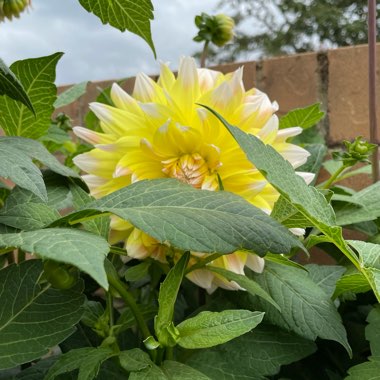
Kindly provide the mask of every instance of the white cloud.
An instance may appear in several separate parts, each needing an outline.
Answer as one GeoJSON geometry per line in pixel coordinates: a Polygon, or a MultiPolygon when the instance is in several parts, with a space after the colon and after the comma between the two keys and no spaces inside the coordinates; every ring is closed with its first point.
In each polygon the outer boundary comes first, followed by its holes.
{"type": "MultiPolygon", "coordinates": [[[[95,80],[116,79],[135,75],[141,71],[154,74],[158,71],[158,66],[149,47],[141,38],[128,32],[123,33],[107,25],[102,25],[99,19],[82,8],[77,0],[33,0],[33,10],[21,15],[20,19],[0,24],[0,41],[1,51],[0,56],[9,64],[16,60],[48,55],[60,50],[66,53],[58,65],[57,78],[57,84],[73,83],[85,80],[95,80]]],[[[196,14],[203,12],[212,13],[219,0],[152,0],[155,7],[155,19],[152,23],[152,32],[159,60],[173,62],[172,68],[176,67],[180,56],[191,54],[201,47],[192,41],[192,37],[197,33],[193,21],[196,14]]]]}

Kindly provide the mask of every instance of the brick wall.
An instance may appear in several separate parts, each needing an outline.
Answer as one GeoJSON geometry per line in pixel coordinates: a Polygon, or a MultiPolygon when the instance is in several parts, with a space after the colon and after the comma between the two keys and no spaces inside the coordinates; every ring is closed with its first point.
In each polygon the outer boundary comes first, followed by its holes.
{"type": "MultiPolygon", "coordinates": [[[[223,65],[214,68],[224,72],[231,72],[244,64],[244,82],[247,89],[254,86],[268,94],[271,100],[276,100],[280,105],[279,115],[285,114],[292,109],[309,105],[316,102],[322,102],[322,107],[326,112],[326,117],[320,127],[325,134],[329,145],[333,146],[338,144],[344,139],[352,139],[357,136],[361,135],[368,138],[368,81],[367,77],[368,57],[368,49],[366,45],[342,48],[325,52],[308,53],[269,59],[255,62],[245,62],[223,65]]],[[[114,80],[89,83],[87,93],[78,101],[60,110],[65,112],[73,118],[75,125],[83,125],[84,117],[88,109],[88,103],[95,100],[99,92],[99,88],[105,88],[112,84],[114,80]]],[[[134,78],[130,78],[123,83],[124,89],[131,93],[134,83],[134,78]]],[[[380,49],[378,49],[378,66],[380,69],[380,49]]],[[[380,76],[377,88],[380,94],[380,76]]],[[[58,89],[62,92],[68,86],[58,89]]]]}

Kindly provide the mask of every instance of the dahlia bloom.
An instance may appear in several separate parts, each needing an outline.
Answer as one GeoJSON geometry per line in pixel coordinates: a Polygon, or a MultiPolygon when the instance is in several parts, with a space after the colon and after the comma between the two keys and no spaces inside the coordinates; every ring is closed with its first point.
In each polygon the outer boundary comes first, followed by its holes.
{"type": "MultiPolygon", "coordinates": [[[[298,134],[303,130],[298,127],[279,130],[278,118],[274,113],[277,109],[277,103],[271,103],[265,94],[256,89],[245,90],[242,80],[243,68],[227,75],[208,69],[197,69],[193,58],[182,58],[176,78],[166,64],[162,64],[158,83],[142,73],[137,76],[132,97],[116,84],[112,86],[111,96],[114,106],[97,103],[91,103],[90,108],[99,119],[103,134],[80,127],[74,127],[75,135],[95,146],[90,152],[79,155],[74,159],[75,164],[88,174],[83,176],[93,195],[98,198],[140,180],[173,177],[200,189],[218,191],[221,182],[224,189],[239,195],[258,208],[270,213],[279,194],[253,165],[221,122],[199,104],[207,105],[219,113],[232,124],[251,134],[255,135],[275,149],[296,168],[305,163],[309,154],[306,150],[285,141],[289,138],[298,134]]],[[[113,217],[111,237],[112,242],[124,241],[129,256],[138,259],[150,257],[166,262],[167,247],[121,219],[113,217]]],[[[211,265],[221,267],[239,274],[244,274],[244,265],[259,273],[263,270],[264,260],[256,255],[238,251],[214,260],[211,265]]],[[[236,283],[227,281],[206,268],[190,272],[187,278],[211,292],[219,286],[228,289],[240,289],[236,283]]],[[[194,263],[206,254],[194,252],[189,263],[194,263]]],[[[311,173],[298,173],[308,181],[312,179],[311,173]]]]}

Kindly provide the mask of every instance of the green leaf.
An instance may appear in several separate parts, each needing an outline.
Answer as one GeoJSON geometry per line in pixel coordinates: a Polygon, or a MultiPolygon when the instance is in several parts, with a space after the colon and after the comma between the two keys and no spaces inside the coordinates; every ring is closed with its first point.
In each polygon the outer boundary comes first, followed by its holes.
{"type": "Polygon", "coordinates": [[[65,177],[70,177],[79,179],[80,175],[71,169],[61,164],[40,142],[30,139],[19,137],[0,137],[0,151],[6,146],[12,147],[19,154],[23,153],[32,159],[36,160],[47,167],[52,171],[65,177]]]}
{"type": "Polygon", "coordinates": [[[347,225],[367,221],[376,219],[380,217],[380,181],[356,193],[350,198],[350,202],[342,208],[337,211],[337,223],[340,225],[347,225]]]}
{"type": "Polygon", "coordinates": [[[259,283],[270,295],[281,308],[281,312],[268,303],[263,303],[258,297],[254,303],[257,309],[264,311],[266,319],[271,323],[292,331],[307,339],[314,340],[318,337],[336,341],[343,345],[350,354],[351,349],[348,343],[345,330],[339,314],[330,298],[309,276],[307,272],[293,267],[276,264],[271,262],[267,262],[265,270],[262,274],[253,274],[253,279],[259,283]]]}
{"type": "Polygon", "coordinates": [[[11,265],[0,271],[0,281],[2,285],[0,291],[0,303],[2,307],[0,318],[0,369],[11,368],[38,358],[47,353],[49,349],[61,342],[75,331],[74,325],[80,320],[83,310],[84,297],[81,293],[81,286],[77,286],[69,290],[64,291],[42,286],[38,284],[42,274],[42,262],[38,260],[30,260],[17,265],[11,265]]]}
{"type": "Polygon", "coordinates": [[[27,231],[38,229],[40,229],[58,219],[60,215],[57,210],[54,209],[46,204],[43,204],[39,198],[31,192],[23,189],[19,187],[15,187],[6,200],[4,206],[0,210],[0,223],[22,230],[27,231]]]}
{"type": "Polygon", "coordinates": [[[143,370],[147,368],[153,364],[153,363],[150,359],[148,354],[140,349],[137,348],[129,350],[120,352],[119,356],[120,364],[126,371],[130,372],[134,372],[143,370]]]}
{"type": "Polygon", "coordinates": [[[88,84],[88,80],[77,84],[71,87],[59,95],[54,103],[54,106],[56,109],[67,105],[75,101],[79,98],[84,94],[86,93],[86,89],[88,84]]]}
{"type": "Polygon", "coordinates": [[[26,232],[3,234],[0,235],[0,248],[13,247],[20,248],[28,252],[34,253],[45,259],[49,259],[73,265],[88,274],[104,288],[108,290],[108,282],[104,267],[104,259],[109,251],[109,244],[103,239],[85,231],[70,229],[52,228],[26,232]]]}
{"type": "Polygon", "coordinates": [[[165,374],[168,380],[211,380],[209,377],[194,369],[182,363],[170,360],[165,360],[161,367],[161,368],[165,374]]]}
{"type": "Polygon", "coordinates": [[[362,270],[371,286],[373,290],[374,288],[380,294],[380,244],[374,244],[361,241],[348,240],[347,242],[358,252],[362,270]]]}
{"type": "Polygon", "coordinates": [[[365,334],[366,338],[370,343],[371,351],[372,355],[369,359],[369,362],[362,363],[353,367],[348,370],[349,376],[345,378],[348,380],[371,380],[380,379],[380,310],[379,305],[376,305],[370,312],[367,318],[367,322],[369,323],[365,329],[365,334]]]}
{"type": "Polygon", "coordinates": [[[348,371],[349,375],[349,376],[344,379],[347,380],[379,380],[380,378],[380,358],[379,358],[375,361],[365,362],[350,368],[348,371]]]}
{"type": "Polygon", "coordinates": [[[147,276],[149,272],[149,268],[151,264],[151,262],[149,261],[145,261],[141,263],[132,267],[129,267],[125,273],[125,280],[128,281],[138,281],[142,279],[147,276]]]}
{"type": "Polygon", "coordinates": [[[87,11],[92,13],[99,17],[103,24],[109,23],[112,26],[122,31],[128,30],[133,33],[143,38],[151,48],[155,57],[157,57],[151,35],[150,24],[150,20],[154,19],[153,12],[153,6],[151,0],[141,0],[137,1],[131,0],[79,0],[80,3],[87,11]]]}
{"type": "MultiPolygon", "coordinates": [[[[328,202],[322,193],[312,186],[308,186],[302,178],[295,174],[294,170],[288,161],[285,160],[273,147],[266,145],[259,139],[253,135],[249,135],[236,127],[232,126],[217,113],[208,107],[204,106],[220,120],[230,132],[243,150],[247,157],[266,178],[272,186],[306,218],[315,227],[325,235],[329,241],[336,245],[347,258],[360,270],[362,270],[355,254],[345,241],[342,235],[342,228],[337,225],[333,208],[328,202]]],[[[377,287],[371,286],[378,300],[380,300],[380,293],[377,287]]]]}
{"type": "Polygon", "coordinates": [[[352,267],[352,268],[348,269],[346,273],[339,279],[336,285],[336,289],[333,298],[336,298],[348,292],[356,294],[357,293],[364,293],[370,290],[371,287],[363,273],[359,272],[356,268],[352,267]]]}
{"type": "Polygon", "coordinates": [[[380,308],[377,304],[371,311],[368,316],[367,319],[368,324],[365,330],[365,334],[366,338],[370,343],[371,351],[372,355],[380,358],[380,308]]]}
{"type": "Polygon", "coordinates": [[[205,311],[192,318],[187,319],[179,324],[177,327],[179,334],[178,344],[182,347],[188,349],[208,348],[225,343],[252,330],[262,321],[265,313],[259,312],[252,312],[248,310],[225,310],[221,312],[213,312],[205,311]]]}
{"type": "Polygon", "coordinates": [[[254,330],[223,345],[214,347],[210,349],[196,351],[186,363],[197,369],[208,376],[212,379],[235,380],[251,379],[254,380],[264,380],[268,376],[278,374],[281,365],[285,365],[299,360],[313,353],[316,349],[316,345],[311,341],[302,338],[294,334],[289,333],[272,326],[266,326],[260,325],[254,330]]]}
{"type": "Polygon", "coordinates": [[[73,224],[91,216],[98,215],[103,212],[110,212],[130,222],[136,227],[163,243],[169,242],[175,247],[186,251],[230,253],[240,249],[250,250],[261,256],[268,252],[277,253],[287,253],[294,247],[304,248],[299,240],[285,228],[264,213],[237,195],[225,191],[221,192],[214,192],[196,189],[175,179],[158,179],[138,182],[114,192],[85,206],[88,211],[83,211],[69,215],[57,221],[55,225],[61,225],[67,223],[73,224]]]}
{"type": "Polygon", "coordinates": [[[50,369],[44,379],[45,380],[52,380],[61,374],[65,374],[79,368],[78,380],[91,380],[96,377],[103,362],[111,357],[117,355],[109,348],[87,348],[87,347],[69,351],[69,352],[59,356],[58,360],[55,363],[50,369]]]}
{"type": "Polygon", "coordinates": [[[5,64],[1,58],[0,60],[0,95],[6,95],[13,99],[22,103],[32,112],[35,113],[33,106],[30,99],[23,86],[18,79],[13,73],[5,64]]]}
{"type": "Polygon", "coordinates": [[[126,371],[131,372],[129,376],[129,380],[147,380],[151,379],[164,380],[168,380],[162,370],[151,361],[148,354],[143,351],[139,349],[131,349],[133,350],[124,351],[120,352],[119,356],[120,364],[126,371]]]}
{"type": "Polygon", "coordinates": [[[53,104],[56,98],[56,88],[54,84],[55,78],[55,71],[58,60],[61,58],[63,53],[56,53],[49,56],[38,58],[24,60],[13,63],[10,68],[20,80],[34,107],[35,115],[25,106],[14,100],[4,97],[0,99],[0,125],[4,130],[7,135],[37,138],[43,135],[48,129],[51,123],[51,115],[54,110],[53,104]]]}
{"type": "Polygon", "coordinates": [[[341,266],[333,265],[325,265],[309,264],[305,266],[309,273],[309,277],[330,297],[332,297],[335,291],[337,282],[341,277],[346,270],[346,268],[341,266]]]}
{"type": "Polygon", "coordinates": [[[184,272],[187,266],[190,255],[190,252],[185,252],[175,266],[170,270],[164,281],[160,286],[158,301],[159,307],[157,316],[155,320],[155,332],[160,343],[164,345],[175,345],[175,338],[171,336],[171,327],[173,323],[174,307],[179,289],[184,275],[184,272]]]}
{"type": "Polygon", "coordinates": [[[1,136],[0,139],[0,176],[9,179],[17,185],[32,192],[42,200],[47,202],[47,195],[45,185],[40,170],[34,164],[28,155],[26,155],[23,151],[16,149],[12,146],[9,146],[1,143],[1,136]]]}
{"type": "MultiPolygon", "coordinates": [[[[105,216],[92,220],[86,221],[82,223],[84,227],[87,231],[91,232],[100,236],[107,240],[108,240],[108,237],[110,229],[110,220],[109,216],[105,216]]],[[[94,198],[83,190],[82,188],[75,184],[70,184],[70,189],[73,199],[73,205],[76,210],[80,209],[84,207],[93,201],[94,201],[94,198]]]]}
{"type": "Polygon", "coordinates": [[[280,119],[279,125],[279,129],[294,127],[300,127],[304,129],[310,128],[319,122],[324,116],[324,112],[320,110],[320,103],[316,103],[307,107],[293,110],[288,113],[282,117],[280,119]]]}
{"type": "Polygon", "coordinates": [[[271,304],[279,310],[281,309],[278,305],[271,297],[259,284],[248,277],[244,275],[237,274],[222,268],[217,267],[207,266],[207,269],[216,273],[222,276],[230,281],[234,281],[252,295],[256,295],[262,298],[271,304]]]}

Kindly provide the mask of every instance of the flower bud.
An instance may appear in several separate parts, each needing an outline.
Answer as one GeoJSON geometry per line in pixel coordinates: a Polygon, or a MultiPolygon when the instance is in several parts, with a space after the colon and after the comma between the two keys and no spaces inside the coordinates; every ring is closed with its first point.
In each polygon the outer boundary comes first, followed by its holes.
{"type": "Polygon", "coordinates": [[[206,42],[211,42],[220,47],[224,46],[227,43],[232,39],[234,34],[233,31],[235,25],[234,20],[230,17],[223,14],[219,14],[214,16],[210,16],[205,13],[203,13],[195,17],[195,23],[199,30],[198,34],[194,39],[194,41],[199,42],[205,41],[206,42]]]}
{"type": "Polygon", "coordinates": [[[69,289],[77,283],[78,279],[78,272],[73,272],[68,269],[67,265],[56,262],[51,260],[44,261],[44,273],[47,281],[51,284],[53,288],[65,290],[65,289],[69,289]]]}
{"type": "Polygon", "coordinates": [[[7,17],[10,21],[14,17],[18,18],[20,14],[21,13],[28,7],[31,5],[31,0],[0,0],[0,21],[3,21],[7,17]]]}
{"type": "Polygon", "coordinates": [[[219,14],[214,17],[216,25],[216,28],[214,33],[213,34],[212,42],[216,45],[220,47],[225,45],[227,43],[232,40],[234,34],[233,31],[235,25],[233,19],[230,17],[226,15],[222,14],[219,14]]]}

